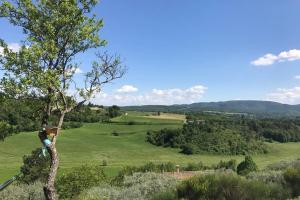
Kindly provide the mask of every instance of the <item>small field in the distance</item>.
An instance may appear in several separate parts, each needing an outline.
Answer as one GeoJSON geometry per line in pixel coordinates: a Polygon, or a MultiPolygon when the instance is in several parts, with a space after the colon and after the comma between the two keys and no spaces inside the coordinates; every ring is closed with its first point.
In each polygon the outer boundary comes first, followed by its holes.
{"type": "MultiPolygon", "coordinates": [[[[206,165],[217,163],[222,160],[236,159],[239,163],[243,158],[243,156],[231,156],[204,154],[198,155],[186,155],[179,153],[179,149],[165,148],[152,145],[145,141],[145,135],[148,130],[157,130],[168,127],[171,128],[181,127],[184,116],[163,113],[159,116],[152,116],[151,113],[129,112],[127,116],[122,116],[114,119],[112,123],[99,123],[85,124],[82,128],[66,130],[64,130],[58,139],[57,145],[60,157],[60,165],[59,174],[73,167],[85,164],[97,164],[101,165],[103,160],[107,161],[108,166],[104,168],[109,175],[115,175],[119,169],[127,165],[140,165],[150,161],[158,163],[171,161],[177,164],[182,165],[192,162],[197,162],[201,161],[206,165]],[[112,136],[113,132],[119,133],[119,136],[112,136]],[[136,122],[131,125],[126,122],[136,122]]],[[[18,173],[21,165],[23,155],[32,153],[31,151],[41,146],[36,133],[23,133],[9,137],[5,141],[0,143],[0,180],[1,182],[18,173]]],[[[260,169],[264,168],[266,165],[283,160],[292,160],[300,157],[300,143],[268,143],[271,149],[271,153],[260,155],[253,155],[253,159],[258,165],[260,169]]]]}

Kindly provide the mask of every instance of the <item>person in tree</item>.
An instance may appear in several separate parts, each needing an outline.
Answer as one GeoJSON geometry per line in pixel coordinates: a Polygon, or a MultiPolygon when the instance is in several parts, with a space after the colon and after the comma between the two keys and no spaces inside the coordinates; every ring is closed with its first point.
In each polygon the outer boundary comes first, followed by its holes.
{"type": "MultiPolygon", "coordinates": [[[[42,131],[41,129],[38,133],[38,135],[40,140],[43,144],[44,145],[42,149],[42,153],[45,158],[46,155],[46,151],[50,146],[52,142],[53,138],[53,137],[57,135],[57,132],[58,128],[50,125],[43,125],[42,131]],[[49,136],[52,137],[51,140],[47,137],[49,136]]],[[[49,151],[47,152],[52,152],[50,151],[49,151]]],[[[51,154],[50,155],[51,157],[51,154]]]]}

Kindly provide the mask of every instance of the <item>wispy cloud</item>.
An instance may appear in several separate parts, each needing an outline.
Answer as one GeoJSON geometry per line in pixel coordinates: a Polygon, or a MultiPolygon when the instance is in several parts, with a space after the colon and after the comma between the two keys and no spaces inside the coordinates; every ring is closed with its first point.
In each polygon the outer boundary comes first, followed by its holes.
{"type": "Polygon", "coordinates": [[[110,105],[114,104],[119,105],[167,105],[176,104],[193,103],[201,100],[202,97],[207,89],[207,87],[201,85],[197,85],[186,89],[177,88],[167,89],[153,89],[150,91],[140,94],[134,94],[121,92],[111,93],[110,94],[106,93],[101,93],[97,95],[93,101],[94,103],[106,105],[110,105]]]}
{"type": "Polygon", "coordinates": [[[297,75],[293,77],[296,79],[300,79],[300,75],[297,75]]]}
{"type": "Polygon", "coordinates": [[[283,103],[295,104],[299,104],[300,102],[300,86],[295,86],[297,87],[289,88],[279,88],[274,92],[267,94],[267,100],[275,101],[283,103]]]}
{"type": "Polygon", "coordinates": [[[117,90],[117,92],[122,93],[128,93],[137,92],[138,90],[139,89],[131,85],[123,85],[122,87],[117,90]]]}
{"type": "Polygon", "coordinates": [[[265,56],[260,57],[250,63],[253,65],[258,66],[264,66],[271,65],[277,62],[284,62],[298,60],[300,59],[300,50],[294,49],[292,49],[292,50],[280,52],[278,55],[275,55],[270,53],[263,55],[265,56]]]}

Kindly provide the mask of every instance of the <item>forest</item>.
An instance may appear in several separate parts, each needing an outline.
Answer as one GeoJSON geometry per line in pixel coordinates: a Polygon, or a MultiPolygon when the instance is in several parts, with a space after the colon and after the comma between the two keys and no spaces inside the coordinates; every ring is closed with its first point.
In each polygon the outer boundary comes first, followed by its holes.
{"type": "Polygon", "coordinates": [[[272,142],[274,141],[283,143],[288,142],[296,142],[300,141],[300,122],[299,118],[289,119],[291,118],[259,118],[257,119],[252,116],[242,115],[231,115],[205,113],[201,113],[188,115],[185,123],[181,129],[164,129],[157,131],[148,131],[146,138],[146,140],[152,144],[159,146],[178,148],[182,148],[182,153],[191,154],[205,152],[227,154],[235,155],[251,153],[267,153],[268,149],[263,141],[272,142]]]}
{"type": "MultiPolygon", "coordinates": [[[[31,131],[35,131],[39,130],[41,126],[40,122],[42,117],[40,113],[42,112],[43,99],[37,97],[33,95],[28,96],[24,96],[17,98],[9,98],[9,96],[2,93],[0,93],[0,139],[3,140],[8,136],[14,134],[22,132],[31,131]]],[[[65,129],[73,128],[77,128],[81,127],[84,123],[103,122],[107,122],[112,118],[121,115],[120,107],[114,105],[110,107],[105,107],[89,103],[89,104],[80,106],[70,112],[66,114],[64,122],[62,128],[65,129]]],[[[57,120],[58,114],[53,111],[53,114],[50,119],[49,122],[54,124],[57,120]]]]}

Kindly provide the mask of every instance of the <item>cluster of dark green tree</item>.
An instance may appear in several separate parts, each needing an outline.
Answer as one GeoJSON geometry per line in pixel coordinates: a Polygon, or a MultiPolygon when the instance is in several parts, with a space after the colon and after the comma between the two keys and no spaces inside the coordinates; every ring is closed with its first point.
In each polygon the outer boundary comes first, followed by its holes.
{"type": "Polygon", "coordinates": [[[206,123],[217,126],[221,125],[226,127],[233,128],[245,135],[254,134],[259,137],[263,137],[268,139],[280,142],[296,142],[300,141],[300,118],[298,117],[290,118],[292,117],[270,118],[256,118],[250,115],[231,115],[233,116],[221,114],[197,113],[199,114],[191,114],[187,116],[187,120],[191,120],[204,119],[206,123]]]}
{"type": "Polygon", "coordinates": [[[231,154],[235,155],[239,154],[256,153],[267,153],[268,150],[263,141],[293,142],[300,141],[300,119],[296,118],[292,119],[288,118],[283,118],[257,119],[241,115],[227,116],[229,115],[219,115],[204,113],[199,114],[189,115],[188,114],[186,122],[181,129],[164,129],[157,131],[148,131],[146,138],[147,141],[155,145],[160,146],[177,148],[181,148],[183,153],[188,154],[192,154],[204,152],[231,154]]]}
{"type": "Polygon", "coordinates": [[[146,138],[147,141],[155,145],[160,146],[178,148],[182,148],[182,153],[187,154],[194,154],[204,152],[227,154],[236,155],[240,154],[253,153],[267,153],[267,148],[263,142],[260,138],[253,134],[244,135],[240,132],[232,127],[227,127],[220,124],[217,127],[216,125],[207,123],[203,124],[191,123],[187,123],[189,124],[184,124],[182,129],[164,129],[157,131],[148,131],[146,138]]]}
{"type": "Polygon", "coordinates": [[[38,98],[34,95],[28,96],[21,96],[17,98],[12,98],[7,95],[0,93],[0,136],[1,140],[8,136],[21,131],[28,131],[37,130],[40,125],[39,119],[41,119],[41,112],[42,108],[41,104],[43,100],[38,98]]]}
{"type": "MultiPolygon", "coordinates": [[[[3,140],[10,135],[24,131],[35,131],[39,129],[41,125],[41,121],[43,110],[43,103],[44,99],[36,97],[35,95],[25,96],[20,96],[17,98],[12,98],[4,93],[0,93],[0,140],[3,140]]],[[[110,107],[104,108],[103,106],[99,106],[91,104],[85,105],[84,104],[79,106],[75,109],[65,115],[65,119],[62,128],[64,129],[81,127],[82,123],[103,122],[109,121],[109,119],[118,116],[122,114],[119,107],[114,105],[110,107]]],[[[54,122],[58,120],[59,114],[54,109],[53,114],[49,120],[50,123],[54,122]]]]}

